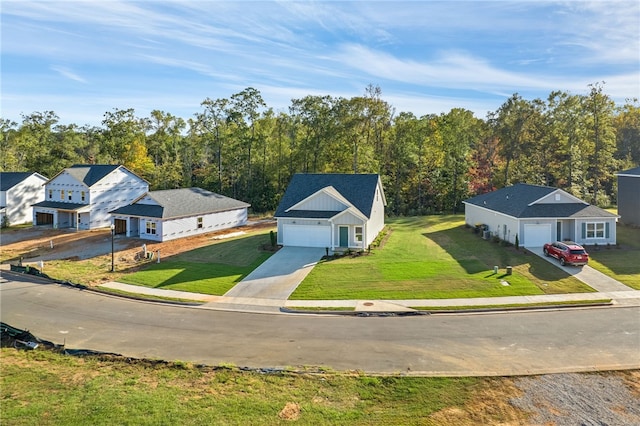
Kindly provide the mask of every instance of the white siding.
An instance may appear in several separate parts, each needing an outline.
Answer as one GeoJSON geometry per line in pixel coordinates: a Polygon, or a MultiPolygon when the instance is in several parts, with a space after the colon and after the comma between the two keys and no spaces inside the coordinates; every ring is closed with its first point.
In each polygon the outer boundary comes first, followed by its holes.
{"type": "Polygon", "coordinates": [[[155,218],[140,218],[138,226],[137,218],[130,218],[126,216],[114,216],[114,218],[123,219],[128,221],[127,230],[127,236],[137,236],[141,238],[156,241],[168,241],[180,238],[227,229],[239,226],[245,225],[248,217],[248,212],[247,208],[242,208],[223,212],[213,213],[202,215],[163,220],[155,218]],[[156,234],[147,234],[147,222],[156,222],[156,234]],[[198,228],[198,217],[202,217],[202,228],[198,228]]]}
{"type": "Polygon", "coordinates": [[[93,185],[90,190],[91,210],[89,224],[89,228],[80,228],[83,229],[90,229],[109,226],[111,222],[109,211],[128,205],[144,194],[148,192],[148,184],[143,180],[125,169],[120,168],[115,170],[93,185]]]}
{"type": "MultiPolygon", "coordinates": [[[[145,181],[126,169],[118,168],[90,187],[75,178],[66,170],[59,174],[45,186],[44,197],[48,201],[88,205],[89,211],[78,214],[76,225],[76,218],[67,218],[64,212],[54,215],[54,226],[65,227],[73,226],[85,230],[111,226],[111,216],[108,211],[130,204],[148,191],[148,185],[145,181]],[[51,189],[52,196],[48,197],[51,189]],[[84,192],[84,200],[81,198],[84,192]]],[[[46,209],[38,208],[38,212],[50,212],[46,209]]]]}
{"type": "Polygon", "coordinates": [[[364,248],[368,247],[375,239],[385,226],[384,217],[384,196],[380,182],[378,179],[378,185],[376,189],[376,194],[374,198],[372,209],[369,220],[366,225],[364,240],[364,248]]]}
{"type": "Polygon", "coordinates": [[[38,174],[33,174],[11,188],[3,194],[2,205],[6,206],[5,214],[7,215],[10,225],[21,224],[27,223],[33,220],[33,209],[32,205],[36,203],[44,200],[44,189],[43,185],[47,180],[38,174]]]}
{"type": "Polygon", "coordinates": [[[465,204],[465,223],[473,227],[482,224],[487,225],[492,236],[498,236],[500,239],[515,243],[515,236],[518,232],[519,242],[523,245],[523,227],[521,230],[518,225],[518,220],[512,217],[484,208],[470,204],[465,204]]]}

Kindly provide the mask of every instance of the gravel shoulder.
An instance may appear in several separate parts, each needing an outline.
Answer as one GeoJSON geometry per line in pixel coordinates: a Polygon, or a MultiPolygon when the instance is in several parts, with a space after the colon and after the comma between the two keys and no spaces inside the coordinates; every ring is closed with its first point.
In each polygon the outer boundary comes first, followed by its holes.
{"type": "Polygon", "coordinates": [[[640,425],[640,371],[634,371],[624,375],[615,372],[607,373],[560,374],[517,378],[514,385],[522,391],[522,396],[510,399],[511,404],[518,408],[531,413],[530,424],[541,425],[571,426],[576,425],[640,425]]]}

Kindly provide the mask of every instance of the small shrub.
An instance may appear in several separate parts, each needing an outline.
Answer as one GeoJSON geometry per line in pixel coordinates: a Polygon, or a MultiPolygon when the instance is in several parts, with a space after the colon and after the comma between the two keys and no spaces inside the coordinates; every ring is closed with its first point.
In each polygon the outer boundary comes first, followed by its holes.
{"type": "Polygon", "coordinates": [[[277,243],[276,236],[276,235],[272,229],[270,232],[270,238],[271,246],[274,247],[275,247],[277,243]]]}
{"type": "Polygon", "coordinates": [[[519,250],[519,238],[517,233],[516,232],[515,239],[515,247],[518,252],[519,250]]]}

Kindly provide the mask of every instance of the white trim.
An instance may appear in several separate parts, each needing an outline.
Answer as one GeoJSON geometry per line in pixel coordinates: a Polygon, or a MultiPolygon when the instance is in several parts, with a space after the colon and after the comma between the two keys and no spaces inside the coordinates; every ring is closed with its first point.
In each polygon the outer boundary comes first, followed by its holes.
{"type": "Polygon", "coordinates": [[[296,206],[297,207],[303,204],[307,201],[315,197],[320,193],[324,193],[330,197],[350,207],[353,207],[353,204],[351,203],[345,198],[332,186],[327,186],[311,194],[285,210],[286,213],[292,210],[296,210],[296,206]]]}
{"type": "Polygon", "coordinates": [[[369,219],[362,213],[356,208],[352,206],[340,212],[327,220],[331,221],[344,214],[349,213],[353,214],[355,216],[364,222],[365,222],[369,219]]]}

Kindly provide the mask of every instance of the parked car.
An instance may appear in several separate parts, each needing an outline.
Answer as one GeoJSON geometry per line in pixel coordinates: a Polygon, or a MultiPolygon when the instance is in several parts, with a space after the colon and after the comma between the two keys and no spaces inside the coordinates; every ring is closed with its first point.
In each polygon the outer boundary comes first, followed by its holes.
{"type": "Polygon", "coordinates": [[[557,258],[563,266],[567,264],[572,265],[577,265],[581,266],[587,264],[589,256],[585,249],[577,243],[569,241],[565,242],[558,242],[549,243],[545,244],[543,250],[545,255],[557,258]]]}

